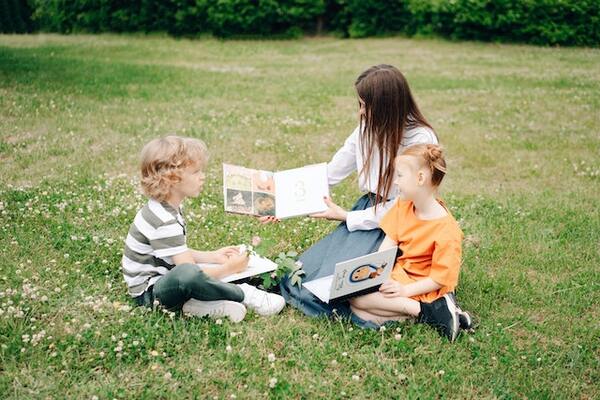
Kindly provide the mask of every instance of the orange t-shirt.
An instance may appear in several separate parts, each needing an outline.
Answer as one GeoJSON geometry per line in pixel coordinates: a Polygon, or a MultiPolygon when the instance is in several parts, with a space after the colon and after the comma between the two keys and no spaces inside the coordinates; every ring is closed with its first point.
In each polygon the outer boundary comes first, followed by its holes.
{"type": "Polygon", "coordinates": [[[398,200],[380,222],[380,226],[389,238],[397,242],[403,253],[397,260],[391,275],[392,279],[404,284],[408,284],[428,277],[443,287],[432,292],[411,297],[416,300],[429,303],[454,290],[457,285],[461,260],[462,243],[463,233],[455,220],[442,201],[438,200],[448,213],[445,217],[432,220],[419,220],[415,214],[413,202],[398,200]]]}

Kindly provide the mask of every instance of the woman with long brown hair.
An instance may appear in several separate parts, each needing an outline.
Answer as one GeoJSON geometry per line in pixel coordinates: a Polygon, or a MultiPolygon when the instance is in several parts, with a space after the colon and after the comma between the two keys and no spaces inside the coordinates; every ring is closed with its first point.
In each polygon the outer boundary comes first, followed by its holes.
{"type": "MultiPolygon", "coordinates": [[[[390,65],[378,65],[370,68],[359,75],[355,83],[359,105],[359,124],[328,164],[328,177],[330,186],[339,183],[353,172],[358,171],[359,189],[365,193],[348,212],[327,197],[328,210],[311,217],[342,221],[337,228],[302,254],[300,258],[305,272],[304,281],[310,281],[333,273],[336,263],[375,252],[385,236],[379,225],[379,221],[392,206],[399,191],[393,186],[394,172],[394,160],[405,148],[418,143],[438,144],[437,135],[420,111],[411,93],[407,80],[398,69],[390,65]]],[[[351,313],[347,302],[325,304],[305,289],[292,285],[287,279],[281,282],[281,291],[287,302],[310,316],[331,315],[335,310],[339,315],[351,316],[358,324],[369,325],[351,313]]]]}

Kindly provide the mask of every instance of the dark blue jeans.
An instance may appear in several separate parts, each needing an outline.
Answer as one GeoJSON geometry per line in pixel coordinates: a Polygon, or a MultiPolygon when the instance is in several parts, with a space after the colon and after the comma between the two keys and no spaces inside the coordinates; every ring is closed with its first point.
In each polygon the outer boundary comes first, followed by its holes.
{"type": "Polygon", "coordinates": [[[135,298],[136,304],[152,307],[155,299],[163,306],[172,311],[180,310],[185,302],[192,298],[203,301],[226,300],[241,302],[244,298],[243,291],[236,285],[222,282],[207,275],[195,264],[180,264],[172,269],[141,295],[135,298]]]}

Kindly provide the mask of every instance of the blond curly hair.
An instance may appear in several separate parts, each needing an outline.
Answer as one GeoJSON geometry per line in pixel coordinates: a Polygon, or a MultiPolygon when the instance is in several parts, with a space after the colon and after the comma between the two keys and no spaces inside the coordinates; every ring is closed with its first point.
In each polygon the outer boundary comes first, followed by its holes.
{"type": "Polygon", "coordinates": [[[140,170],[141,174],[141,188],[145,195],[162,202],[167,200],[174,185],[181,181],[181,177],[184,169],[190,166],[198,166],[204,169],[208,161],[208,152],[207,147],[201,139],[181,137],[172,135],[161,138],[155,139],[146,144],[142,150],[140,170]]]}

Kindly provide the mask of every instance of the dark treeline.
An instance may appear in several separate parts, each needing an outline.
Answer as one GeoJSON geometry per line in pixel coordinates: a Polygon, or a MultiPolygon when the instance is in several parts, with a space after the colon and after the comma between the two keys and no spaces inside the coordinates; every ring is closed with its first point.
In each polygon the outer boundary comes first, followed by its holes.
{"type": "Polygon", "coordinates": [[[78,32],[166,32],[175,36],[190,36],[207,33],[219,37],[299,37],[306,33],[315,34],[327,33],[354,38],[400,34],[409,35],[435,35],[456,39],[529,43],[543,45],[597,46],[600,42],[600,0],[369,0],[89,0],[0,0],[0,32],[19,33],[38,31],[67,33],[78,32]]]}

